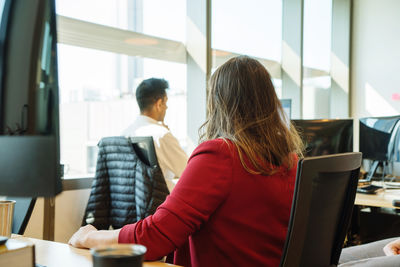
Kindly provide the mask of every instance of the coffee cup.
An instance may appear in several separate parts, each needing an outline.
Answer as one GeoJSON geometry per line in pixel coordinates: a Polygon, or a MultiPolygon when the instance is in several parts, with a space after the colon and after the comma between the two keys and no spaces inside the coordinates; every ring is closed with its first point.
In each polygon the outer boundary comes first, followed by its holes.
{"type": "Polygon", "coordinates": [[[11,237],[12,226],[14,211],[15,201],[13,200],[0,200],[0,236],[11,237]]]}
{"type": "Polygon", "coordinates": [[[116,244],[114,245],[104,246],[91,249],[91,252],[93,260],[93,267],[142,267],[144,256],[147,250],[146,247],[138,244],[116,244]]]}

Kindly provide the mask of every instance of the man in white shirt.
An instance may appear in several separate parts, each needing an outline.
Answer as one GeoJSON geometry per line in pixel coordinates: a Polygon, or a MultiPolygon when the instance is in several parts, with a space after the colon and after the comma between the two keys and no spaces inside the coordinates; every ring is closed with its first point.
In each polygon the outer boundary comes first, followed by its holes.
{"type": "Polygon", "coordinates": [[[171,192],[174,186],[172,179],[176,177],[180,177],[187,163],[188,157],[181,147],[178,141],[171,133],[168,128],[164,123],[164,118],[166,113],[168,96],[167,98],[166,90],[169,86],[167,81],[163,79],[150,78],[140,83],[136,90],[136,97],[141,113],[129,127],[123,131],[122,135],[130,137],[133,136],[151,136],[153,137],[157,158],[169,190],[171,192]]]}

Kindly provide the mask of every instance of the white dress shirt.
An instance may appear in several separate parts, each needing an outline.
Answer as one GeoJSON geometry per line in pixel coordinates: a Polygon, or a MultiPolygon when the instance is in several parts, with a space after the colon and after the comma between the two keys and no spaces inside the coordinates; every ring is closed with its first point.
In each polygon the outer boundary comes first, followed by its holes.
{"type": "Polygon", "coordinates": [[[181,147],[177,139],[173,136],[169,130],[160,123],[150,117],[143,115],[139,115],[133,123],[126,129],[122,133],[122,135],[127,137],[142,136],[152,136],[158,161],[170,193],[175,185],[172,180],[174,177],[180,177],[187,163],[188,157],[181,147]]]}

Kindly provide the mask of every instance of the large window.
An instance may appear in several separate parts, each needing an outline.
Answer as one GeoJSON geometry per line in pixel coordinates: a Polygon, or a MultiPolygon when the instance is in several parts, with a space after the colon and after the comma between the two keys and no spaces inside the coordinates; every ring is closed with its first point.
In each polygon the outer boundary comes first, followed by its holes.
{"type": "Polygon", "coordinates": [[[245,2],[238,0],[212,0],[212,21],[212,36],[211,41],[213,62],[212,66],[213,70],[225,62],[230,58],[239,55],[246,55],[254,57],[261,61],[271,74],[274,80],[274,84],[279,95],[281,95],[280,65],[281,57],[282,29],[282,0],[249,0],[245,2]]]}
{"type": "MultiPolygon", "coordinates": [[[[332,15],[332,0],[304,0],[303,33],[295,29],[288,40],[295,49],[291,51],[282,50],[282,27],[294,27],[290,20],[292,15],[302,16],[302,9],[298,3],[284,0],[211,0],[211,13],[207,15],[207,1],[203,0],[195,3],[197,13],[191,13],[191,4],[186,11],[187,0],[56,0],[60,23],[59,66],[61,109],[61,158],[72,176],[94,171],[97,142],[104,136],[119,135],[124,128],[128,126],[139,112],[135,98],[135,88],[144,78],[157,77],[167,79],[170,85],[166,122],[183,145],[193,145],[187,138],[187,121],[201,125],[200,119],[193,115],[199,110],[187,104],[187,89],[190,97],[198,91],[207,89],[191,85],[203,80],[209,74],[207,69],[187,74],[187,64],[193,64],[188,71],[197,70],[209,55],[212,59],[212,71],[232,57],[239,55],[247,55],[257,58],[271,74],[278,96],[292,97],[292,103],[296,102],[296,112],[302,106],[302,118],[332,118],[330,98],[332,94],[331,77],[331,50],[332,22],[336,20],[332,15]],[[211,55],[199,53],[204,59],[187,60],[186,42],[191,45],[189,50],[196,47],[193,43],[194,35],[200,42],[207,38],[204,25],[211,25],[211,55]],[[288,66],[297,70],[290,83],[282,82],[282,58],[288,66]],[[303,79],[300,83],[300,63],[300,53],[303,57],[303,79]],[[297,57],[288,63],[286,53],[295,52],[297,57]],[[292,89],[299,90],[303,87],[302,96],[296,91],[293,95],[292,89]],[[283,13],[292,14],[283,19],[283,13]]],[[[189,129],[192,135],[198,129],[189,129]]]]}
{"type": "Polygon", "coordinates": [[[304,0],[304,18],[303,41],[303,71],[304,75],[303,80],[303,119],[330,118],[330,106],[329,99],[330,95],[331,79],[329,75],[330,66],[331,44],[331,31],[332,9],[332,0],[304,0]]]}
{"type": "Polygon", "coordinates": [[[185,29],[186,7],[186,0],[57,0],[57,14],[69,17],[94,23],[137,32],[178,41],[185,41],[186,33],[185,29]]]}
{"type": "Polygon", "coordinates": [[[245,2],[238,0],[213,0],[212,5],[212,48],[238,54],[244,54],[260,58],[268,59],[280,62],[281,54],[282,26],[282,1],[276,0],[249,0],[245,2]]]}
{"type": "MultiPolygon", "coordinates": [[[[135,90],[138,84],[144,79],[152,77],[163,78],[169,82],[170,88],[168,92],[169,102],[165,122],[184,147],[186,143],[186,64],[115,53],[119,47],[110,47],[109,51],[92,49],[60,43],[58,47],[59,80],[60,94],[60,122],[61,162],[65,164],[66,176],[80,176],[94,172],[97,154],[97,143],[104,136],[118,136],[135,118],[139,113],[135,95],[135,90]]],[[[157,0],[121,0],[117,1],[101,0],[57,0],[57,11],[59,15],[107,26],[181,41],[185,40],[185,25],[186,1],[178,0],[163,1],[157,0]],[[166,12],[171,7],[174,11],[166,12]],[[170,32],[171,27],[176,30],[170,32]]],[[[90,48],[90,40],[83,45],[90,48]]]]}

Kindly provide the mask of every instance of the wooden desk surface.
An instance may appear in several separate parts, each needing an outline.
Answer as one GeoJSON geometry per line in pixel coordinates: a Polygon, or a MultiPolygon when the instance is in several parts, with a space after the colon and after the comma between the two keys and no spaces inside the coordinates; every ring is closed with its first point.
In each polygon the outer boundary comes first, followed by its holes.
{"type": "Polygon", "coordinates": [[[399,209],[400,207],[394,207],[392,204],[393,199],[399,199],[400,201],[400,189],[388,189],[381,191],[376,194],[364,194],[358,193],[356,194],[355,205],[359,205],[377,207],[394,208],[399,209]]]}
{"type": "MultiPolygon", "coordinates": [[[[86,267],[92,267],[92,260],[91,255],[89,250],[85,249],[79,249],[71,247],[67,244],[31,238],[15,235],[11,238],[21,240],[26,240],[30,241],[35,244],[35,251],[36,263],[43,265],[47,267],[69,267],[73,266],[86,267]]],[[[144,262],[143,267],[158,267],[177,266],[175,265],[167,264],[162,262],[144,262]]]]}

